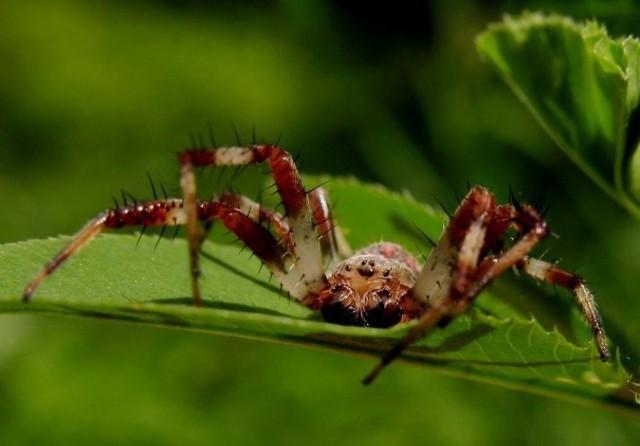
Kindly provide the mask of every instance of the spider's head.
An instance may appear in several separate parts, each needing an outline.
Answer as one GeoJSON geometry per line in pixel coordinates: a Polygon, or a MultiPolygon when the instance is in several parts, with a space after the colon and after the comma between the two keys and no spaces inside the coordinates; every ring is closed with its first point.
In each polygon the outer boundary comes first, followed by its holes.
{"type": "Polygon", "coordinates": [[[414,274],[404,265],[397,261],[373,254],[355,255],[339,264],[329,277],[326,289],[319,294],[319,308],[325,320],[329,322],[345,325],[352,325],[376,327],[390,327],[400,322],[404,313],[402,305],[402,300],[412,286],[415,279],[414,274]]]}

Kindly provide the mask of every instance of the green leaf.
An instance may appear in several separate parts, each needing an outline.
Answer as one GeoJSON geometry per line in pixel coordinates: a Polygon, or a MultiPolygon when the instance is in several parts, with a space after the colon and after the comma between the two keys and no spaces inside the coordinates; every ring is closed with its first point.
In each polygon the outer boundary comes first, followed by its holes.
{"type": "Polygon", "coordinates": [[[640,218],[640,168],[637,134],[627,141],[627,131],[632,114],[637,110],[640,92],[639,66],[640,62],[640,42],[632,37],[613,39],[609,37],[604,27],[595,22],[577,23],[570,18],[553,15],[546,16],[539,13],[525,13],[517,17],[506,16],[501,23],[492,25],[476,38],[478,52],[490,62],[560,148],[598,184],[636,216],[640,218]]]}
{"type": "MultiPolygon", "coordinates": [[[[48,312],[110,318],[208,331],[265,340],[315,346],[376,356],[387,350],[406,333],[410,324],[389,329],[377,329],[339,326],[323,322],[318,314],[280,295],[278,284],[269,281],[269,273],[260,270],[260,263],[234,244],[206,242],[202,261],[204,308],[191,306],[186,242],[182,239],[162,241],[156,248],[156,237],[142,236],[135,250],[135,239],[129,235],[106,234],[101,236],[44,282],[28,305],[20,301],[21,290],[39,267],[67,241],[67,237],[8,244],[0,247],[1,278],[0,312],[48,312]]],[[[635,411],[628,374],[619,362],[600,363],[595,347],[571,342],[558,329],[546,330],[527,313],[522,314],[489,293],[484,293],[472,310],[457,318],[444,329],[436,329],[407,350],[402,360],[431,368],[439,372],[565,398],[596,402],[635,411]]],[[[354,180],[333,179],[326,185],[337,204],[337,216],[353,246],[362,246],[383,238],[411,247],[424,244],[417,228],[436,239],[441,231],[444,217],[408,197],[391,193],[380,187],[360,184],[354,180]]],[[[571,326],[577,318],[575,311],[568,322],[566,315],[557,318],[558,327],[571,326]]]]}

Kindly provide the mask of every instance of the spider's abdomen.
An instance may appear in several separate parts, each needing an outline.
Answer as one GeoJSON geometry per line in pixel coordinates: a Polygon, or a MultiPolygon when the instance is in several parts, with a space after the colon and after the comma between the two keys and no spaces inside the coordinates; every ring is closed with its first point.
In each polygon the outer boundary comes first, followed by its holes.
{"type": "MultiPolygon", "coordinates": [[[[313,306],[320,311],[326,321],[338,324],[377,327],[383,328],[392,326],[403,320],[404,313],[403,300],[415,282],[415,272],[410,262],[384,256],[387,249],[398,245],[378,244],[360,251],[337,266],[328,278],[328,283],[313,306]]],[[[402,249],[402,256],[407,252],[402,249]]]]}

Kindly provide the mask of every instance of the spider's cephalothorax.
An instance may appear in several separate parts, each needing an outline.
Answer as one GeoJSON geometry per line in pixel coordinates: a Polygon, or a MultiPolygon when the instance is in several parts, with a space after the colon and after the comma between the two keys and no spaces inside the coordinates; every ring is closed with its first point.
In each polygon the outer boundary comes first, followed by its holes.
{"type": "Polygon", "coordinates": [[[405,307],[409,299],[408,295],[414,283],[419,270],[417,261],[408,252],[398,245],[390,243],[380,243],[361,250],[339,264],[328,276],[328,285],[309,303],[312,308],[319,309],[326,321],[346,325],[354,325],[376,327],[389,327],[416,316],[410,314],[405,307]]]}
{"type": "Polygon", "coordinates": [[[384,367],[427,330],[440,322],[448,321],[464,311],[485,287],[506,270],[516,268],[538,279],[564,287],[572,291],[592,330],[602,360],[606,361],[609,355],[601,320],[593,296],[581,278],[548,262],[528,257],[528,253],[548,232],[546,223],[532,206],[515,202],[497,205],[492,193],[480,186],[472,187],[453,215],[443,234],[428,255],[423,267],[403,247],[385,242],[372,245],[353,254],[332,217],[328,197],[322,188],[306,191],[290,154],[277,145],[255,144],[248,147],[210,148],[183,151],[179,154],[183,199],[163,198],[117,207],[101,214],[91,221],[37,274],[24,290],[24,301],[28,300],[40,283],[71,255],[87,244],[104,229],[115,229],[127,226],[163,226],[185,225],[187,229],[193,298],[196,305],[201,303],[199,284],[199,248],[203,239],[198,223],[208,227],[217,219],[241,240],[265,265],[294,299],[320,312],[325,320],[338,324],[387,327],[409,320],[418,320],[405,338],[386,354],[378,366],[363,382],[370,383],[384,367]],[[219,165],[245,165],[266,162],[271,170],[284,210],[282,215],[245,197],[227,193],[213,200],[199,200],[196,195],[195,168],[219,165]],[[510,228],[519,235],[506,249],[503,239],[510,228]]]}

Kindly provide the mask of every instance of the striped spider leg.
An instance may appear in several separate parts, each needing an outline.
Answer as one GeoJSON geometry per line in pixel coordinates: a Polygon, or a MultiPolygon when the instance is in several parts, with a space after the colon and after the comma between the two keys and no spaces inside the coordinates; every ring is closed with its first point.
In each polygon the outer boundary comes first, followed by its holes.
{"type": "Polygon", "coordinates": [[[485,287],[506,270],[515,267],[540,280],[564,287],[572,291],[592,331],[602,362],[610,357],[605,337],[602,321],[592,294],[581,277],[559,268],[554,264],[527,256],[530,250],[549,233],[546,223],[532,206],[515,202],[496,206],[494,194],[479,186],[475,186],[469,192],[452,217],[444,233],[428,257],[410,292],[411,296],[422,308],[417,323],[406,336],[383,357],[377,367],[362,381],[366,384],[370,384],[387,365],[401,354],[403,350],[435,325],[448,322],[466,309],[485,287]],[[520,233],[514,244],[503,250],[502,238],[510,227],[520,233]]]}
{"type": "MultiPolygon", "coordinates": [[[[181,184],[184,196],[184,205],[189,245],[189,256],[192,281],[192,294],[195,304],[199,305],[201,301],[199,282],[199,254],[200,240],[198,222],[197,192],[194,169],[211,166],[241,166],[266,162],[271,170],[277,191],[281,198],[286,217],[279,219],[286,222],[287,233],[286,240],[287,249],[280,247],[281,251],[265,253],[256,252],[246,239],[240,238],[257,255],[276,277],[288,293],[297,300],[309,300],[311,296],[318,294],[326,285],[327,281],[322,256],[322,245],[318,239],[314,217],[314,211],[311,206],[309,196],[305,190],[296,166],[290,154],[276,145],[254,145],[247,147],[214,148],[183,151],[179,156],[181,167],[181,184]]],[[[326,196],[320,193],[315,193],[323,199],[315,201],[321,203],[326,196]]],[[[317,215],[322,218],[321,211],[317,215]]],[[[255,226],[260,224],[254,220],[255,226]]]]}

